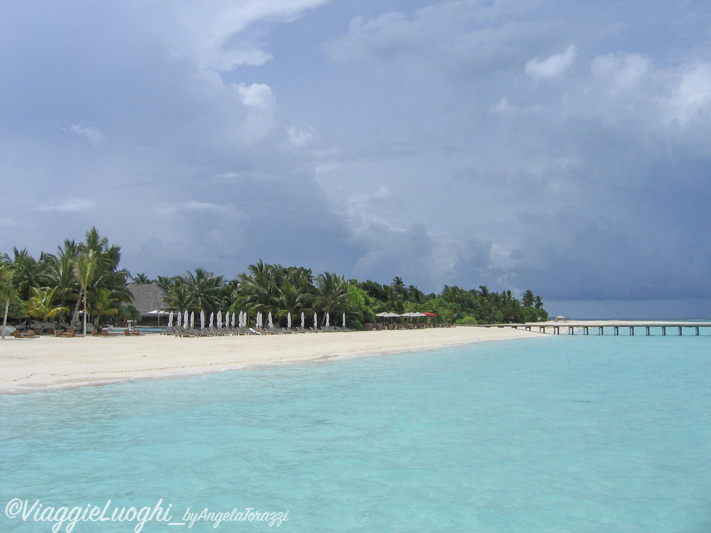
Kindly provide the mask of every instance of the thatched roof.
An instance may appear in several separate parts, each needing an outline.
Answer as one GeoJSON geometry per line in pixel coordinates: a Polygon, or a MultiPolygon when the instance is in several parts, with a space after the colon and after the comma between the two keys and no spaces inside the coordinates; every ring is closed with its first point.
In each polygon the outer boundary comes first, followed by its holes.
{"type": "Polygon", "coordinates": [[[159,310],[166,308],[166,304],[162,299],[167,296],[166,291],[154,284],[128,284],[127,287],[131,293],[133,298],[132,305],[143,315],[147,315],[150,311],[159,310]]]}

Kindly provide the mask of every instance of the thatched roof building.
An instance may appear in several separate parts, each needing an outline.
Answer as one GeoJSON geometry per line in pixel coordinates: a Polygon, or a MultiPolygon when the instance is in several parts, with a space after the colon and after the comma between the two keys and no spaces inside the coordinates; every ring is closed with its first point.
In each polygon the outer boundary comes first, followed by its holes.
{"type": "Polygon", "coordinates": [[[127,287],[132,295],[132,305],[140,312],[142,316],[147,318],[155,315],[148,315],[149,311],[162,310],[166,308],[166,304],[162,299],[168,296],[166,291],[155,284],[128,284],[127,287]]]}

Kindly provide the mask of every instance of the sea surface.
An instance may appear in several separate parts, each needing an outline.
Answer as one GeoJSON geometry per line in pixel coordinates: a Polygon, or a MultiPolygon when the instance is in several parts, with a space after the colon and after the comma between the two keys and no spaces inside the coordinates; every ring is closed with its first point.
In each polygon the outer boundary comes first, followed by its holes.
{"type": "Polygon", "coordinates": [[[438,350],[284,365],[177,379],[152,380],[0,397],[0,531],[7,532],[161,532],[197,531],[394,532],[711,532],[711,336],[638,336],[561,336],[473,345],[438,350]],[[77,521],[60,520],[74,510],[77,521]]]}

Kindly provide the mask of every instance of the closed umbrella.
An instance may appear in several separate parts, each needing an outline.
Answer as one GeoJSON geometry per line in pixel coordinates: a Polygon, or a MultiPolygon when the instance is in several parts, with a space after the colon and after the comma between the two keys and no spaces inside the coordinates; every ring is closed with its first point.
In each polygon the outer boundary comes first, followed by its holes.
{"type": "Polygon", "coordinates": [[[172,327],[173,319],[173,311],[170,311],[168,319],[168,327],[172,327]]]}
{"type": "Polygon", "coordinates": [[[342,327],[345,328],[346,326],[346,313],[344,312],[342,316],[342,327]]]}
{"type": "Polygon", "coordinates": [[[301,312],[301,329],[304,329],[305,327],[305,317],[304,312],[301,312]]]}
{"type": "Polygon", "coordinates": [[[214,312],[211,312],[209,319],[209,328],[212,329],[214,325],[214,312]]]}
{"type": "Polygon", "coordinates": [[[205,326],[205,315],[204,310],[201,310],[200,312],[200,316],[201,330],[203,330],[205,326]]]}
{"type": "Polygon", "coordinates": [[[331,314],[327,312],[326,314],[325,323],[325,327],[329,327],[330,315],[331,314]]]}
{"type": "Polygon", "coordinates": [[[268,326],[269,328],[273,328],[274,327],[273,324],[272,314],[270,311],[268,314],[268,326]]]}
{"type": "Polygon", "coordinates": [[[188,325],[188,318],[189,320],[188,312],[186,309],[183,314],[183,327],[187,329],[188,325]]]}
{"type": "Polygon", "coordinates": [[[218,329],[222,324],[222,312],[218,310],[216,317],[216,321],[218,329]]]}
{"type": "Polygon", "coordinates": [[[318,324],[317,313],[314,313],[314,328],[316,329],[318,328],[318,324]]]}
{"type": "Polygon", "coordinates": [[[290,329],[291,327],[291,314],[292,313],[288,312],[287,319],[287,328],[290,329]]]}
{"type": "Polygon", "coordinates": [[[194,311],[191,311],[190,316],[190,326],[192,330],[194,327],[194,319],[195,321],[194,311]]]}

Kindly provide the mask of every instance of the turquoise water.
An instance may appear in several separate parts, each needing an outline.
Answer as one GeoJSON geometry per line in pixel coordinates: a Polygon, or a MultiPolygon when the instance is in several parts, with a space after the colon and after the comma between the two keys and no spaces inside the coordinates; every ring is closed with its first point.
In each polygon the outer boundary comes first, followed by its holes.
{"type": "MultiPolygon", "coordinates": [[[[602,532],[628,531],[711,532],[711,339],[707,337],[574,337],[562,336],[376,357],[326,361],[201,376],[0,397],[0,532],[50,531],[54,523],[7,518],[8,506],[16,497],[50,507],[104,508],[154,507],[160,499],[172,522],[181,522],[189,511],[287,513],[280,525],[249,519],[218,524],[198,520],[191,528],[157,520],[145,522],[143,532],[279,530],[313,532],[361,531],[602,532]]],[[[134,531],[138,522],[78,522],[72,531],[134,531]]]]}

